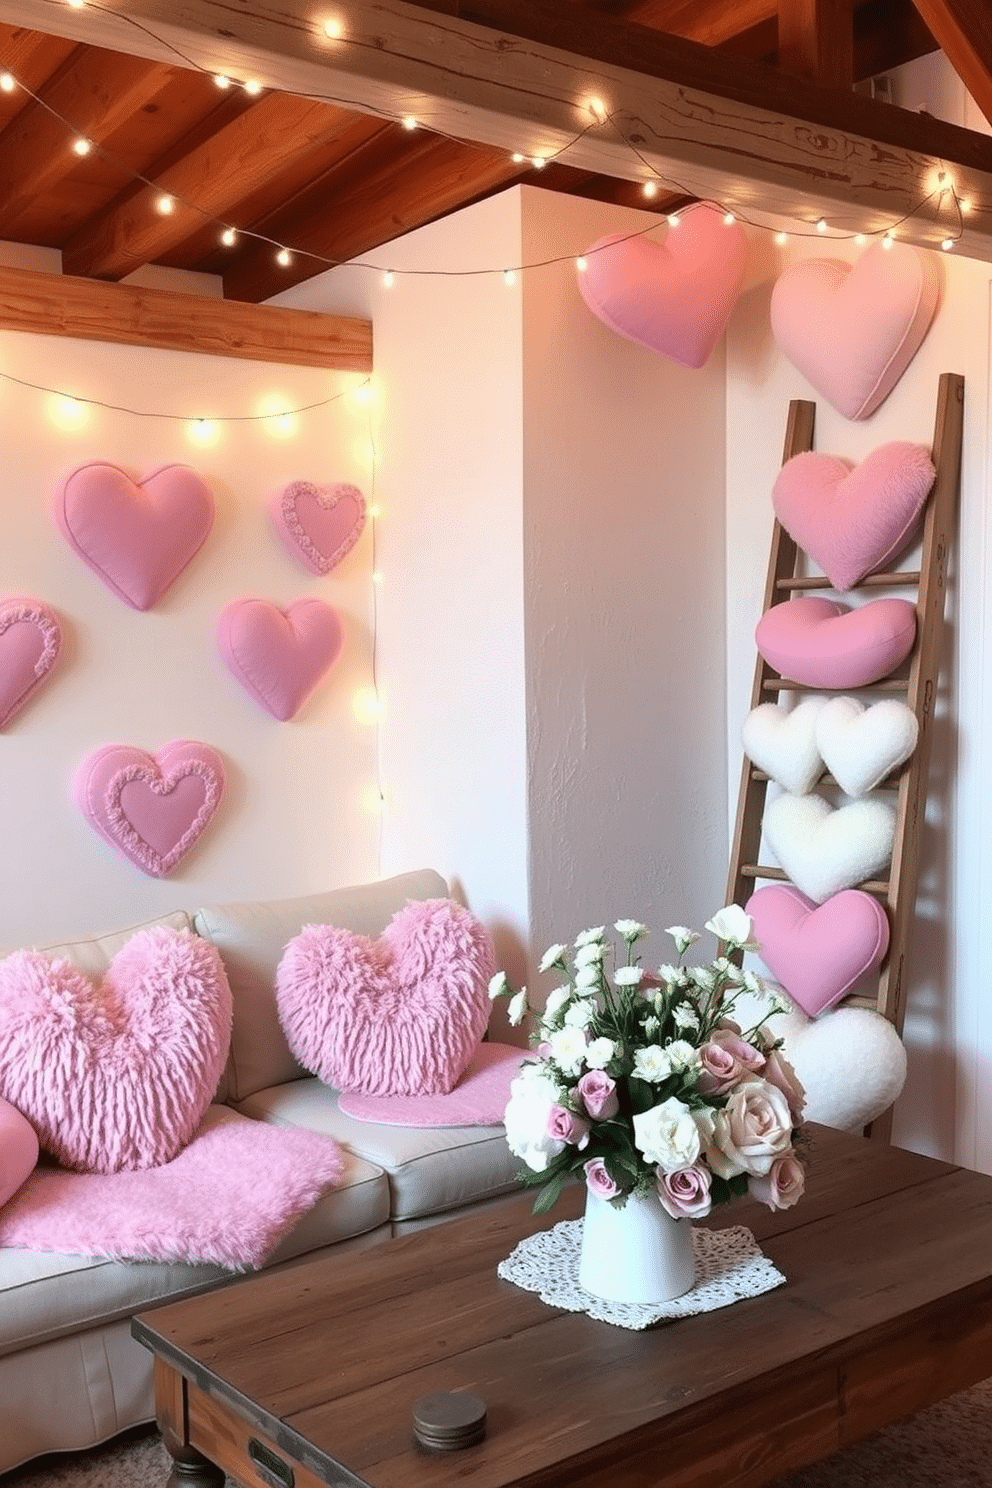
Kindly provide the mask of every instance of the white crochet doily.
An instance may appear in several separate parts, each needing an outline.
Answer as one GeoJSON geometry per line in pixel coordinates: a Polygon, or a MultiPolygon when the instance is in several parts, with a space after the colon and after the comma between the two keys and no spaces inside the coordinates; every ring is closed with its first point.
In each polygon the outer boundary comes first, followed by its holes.
{"type": "Polygon", "coordinates": [[[692,1233],[696,1280],[692,1289],[680,1297],[657,1304],[620,1303],[604,1299],[584,1290],[578,1282],[583,1220],[559,1221],[554,1227],[525,1238],[497,1268],[498,1275],[524,1289],[538,1292],[545,1303],[569,1311],[582,1311],[596,1319],[630,1329],[643,1329],[665,1319],[675,1319],[721,1308],[746,1297],[757,1296],[784,1283],[786,1278],[760,1251],[750,1230],[740,1225],[716,1231],[695,1227],[692,1233]]]}

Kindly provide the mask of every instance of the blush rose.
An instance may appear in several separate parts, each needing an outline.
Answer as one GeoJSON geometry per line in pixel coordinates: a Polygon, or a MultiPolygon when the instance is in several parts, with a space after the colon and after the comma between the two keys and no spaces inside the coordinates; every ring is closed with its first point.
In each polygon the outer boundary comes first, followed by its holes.
{"type": "Polygon", "coordinates": [[[612,1118],[619,1110],[619,1100],[617,1096],[615,1082],[601,1070],[589,1070],[578,1082],[576,1091],[589,1116],[595,1120],[612,1118]]]}
{"type": "Polygon", "coordinates": [[[609,1175],[602,1158],[592,1158],[584,1164],[584,1171],[587,1185],[589,1191],[601,1198],[608,1200],[620,1194],[620,1188],[609,1175]]]}
{"type": "Polygon", "coordinates": [[[725,1108],[715,1113],[713,1136],[707,1155],[710,1167],[720,1177],[728,1179],[744,1172],[754,1176],[767,1174],[776,1158],[791,1151],[792,1117],[788,1102],[781,1090],[762,1079],[753,1077],[746,1080],[731,1093],[725,1108]]]}
{"type": "Polygon", "coordinates": [[[767,1174],[748,1176],[748,1190],[750,1195],[773,1210],[788,1208],[795,1204],[803,1194],[805,1174],[802,1166],[793,1154],[789,1153],[774,1160],[767,1174]]]}
{"type": "Polygon", "coordinates": [[[699,1163],[658,1176],[657,1189],[661,1204],[673,1218],[700,1218],[708,1214],[711,1208],[710,1188],[712,1175],[699,1163]]]}

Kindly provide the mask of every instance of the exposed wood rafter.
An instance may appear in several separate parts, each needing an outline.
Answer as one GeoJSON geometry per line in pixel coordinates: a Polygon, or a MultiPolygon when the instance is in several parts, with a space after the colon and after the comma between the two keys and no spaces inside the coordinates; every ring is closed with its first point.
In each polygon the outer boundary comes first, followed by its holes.
{"type": "Polygon", "coordinates": [[[854,81],[853,36],[853,0],[778,0],[778,61],[782,68],[821,84],[849,89],[854,81]]]}

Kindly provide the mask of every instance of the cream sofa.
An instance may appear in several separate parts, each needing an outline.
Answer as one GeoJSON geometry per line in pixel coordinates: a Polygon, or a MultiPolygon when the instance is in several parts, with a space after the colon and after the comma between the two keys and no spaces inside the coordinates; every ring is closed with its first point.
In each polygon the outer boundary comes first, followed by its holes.
{"type": "MultiPolygon", "coordinates": [[[[170,915],[157,922],[191,930],[215,943],[224,961],[233,996],[233,1034],[226,1072],[216,1098],[248,1119],[314,1128],[335,1138],[347,1156],[345,1174],[283,1242],[268,1264],[292,1264],[293,1258],[340,1244],[372,1247],[399,1231],[512,1190],[516,1163],[506,1147],[502,1126],[420,1129],[375,1125],[349,1118],[338,1109],[336,1093],[302,1071],[290,1052],[277,1017],[273,988],[275,969],[286,944],[307,923],[332,924],[375,936],[408,900],[447,896],[449,888],[436,872],[425,870],[362,886],[294,899],[219,905],[170,915]]],[[[43,1251],[0,1248],[0,1475],[42,1453],[86,1448],[154,1417],[151,1355],[130,1336],[130,1318],[144,1307],[222,1283],[231,1274],[217,1267],[144,1262],[121,1263],[43,1251]]],[[[44,950],[68,958],[92,975],[102,975],[114,956],[136,927],[44,950]]]]}

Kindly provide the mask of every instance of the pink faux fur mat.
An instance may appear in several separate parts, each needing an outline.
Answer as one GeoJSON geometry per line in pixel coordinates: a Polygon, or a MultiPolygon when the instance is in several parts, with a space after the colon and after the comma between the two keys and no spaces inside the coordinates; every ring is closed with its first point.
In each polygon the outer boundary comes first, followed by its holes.
{"type": "Polygon", "coordinates": [[[220,1106],[211,1106],[193,1140],[174,1160],[158,1168],[96,1175],[38,1168],[0,1211],[0,1246],[28,1248],[120,1260],[151,1260],[217,1264],[236,1271],[260,1267],[294,1224],[341,1176],[345,1161],[337,1145],[326,1136],[296,1128],[268,1126],[220,1106]]]}
{"type": "Polygon", "coordinates": [[[338,1101],[339,1109],[350,1117],[369,1122],[421,1128],[499,1125],[503,1120],[503,1115],[510,1096],[510,1086],[524,1060],[530,1057],[527,1050],[498,1043],[482,1043],[475,1052],[466,1070],[452,1090],[446,1094],[411,1096],[379,1096],[348,1092],[340,1093],[338,1101]]]}

